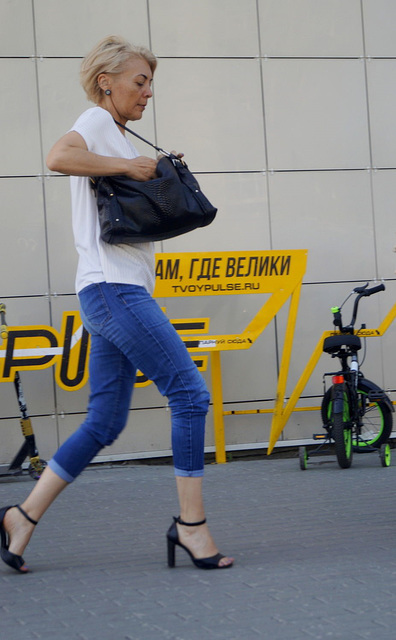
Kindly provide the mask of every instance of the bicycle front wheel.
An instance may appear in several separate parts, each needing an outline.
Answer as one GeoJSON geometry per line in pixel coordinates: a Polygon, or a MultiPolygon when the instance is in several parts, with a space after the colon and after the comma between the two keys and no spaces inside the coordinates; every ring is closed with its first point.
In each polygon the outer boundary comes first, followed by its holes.
{"type": "Polygon", "coordinates": [[[352,441],[352,432],[350,422],[349,400],[346,393],[344,391],[343,412],[332,413],[332,433],[335,444],[336,455],[339,466],[344,469],[350,467],[352,463],[353,452],[352,441]]]}
{"type": "Polygon", "coordinates": [[[353,452],[352,441],[352,433],[350,427],[346,427],[342,414],[338,413],[333,415],[333,436],[335,443],[335,449],[338,463],[340,467],[344,469],[350,467],[352,463],[353,452]]]}

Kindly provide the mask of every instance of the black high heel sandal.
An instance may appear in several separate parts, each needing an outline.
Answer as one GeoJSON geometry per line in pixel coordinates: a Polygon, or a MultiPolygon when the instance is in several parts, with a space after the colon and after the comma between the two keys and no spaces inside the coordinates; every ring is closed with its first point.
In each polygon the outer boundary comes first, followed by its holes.
{"type": "Polygon", "coordinates": [[[206,519],[199,522],[192,523],[188,523],[181,520],[180,516],[178,517],[173,517],[174,521],[170,527],[167,533],[168,566],[172,568],[175,567],[175,549],[176,545],[182,548],[187,552],[195,566],[202,569],[223,569],[231,567],[232,563],[228,565],[219,565],[220,560],[226,556],[219,553],[207,558],[200,559],[196,559],[188,548],[180,542],[176,524],[178,523],[184,526],[199,526],[206,523],[206,519]]]}
{"type": "Polygon", "coordinates": [[[22,567],[25,563],[22,556],[13,553],[8,550],[9,543],[8,540],[8,536],[3,525],[5,515],[7,511],[15,506],[26,519],[34,525],[37,525],[37,521],[33,520],[19,505],[13,505],[0,509],[0,533],[1,539],[0,556],[4,563],[21,573],[29,573],[28,569],[23,570],[22,567]]]}

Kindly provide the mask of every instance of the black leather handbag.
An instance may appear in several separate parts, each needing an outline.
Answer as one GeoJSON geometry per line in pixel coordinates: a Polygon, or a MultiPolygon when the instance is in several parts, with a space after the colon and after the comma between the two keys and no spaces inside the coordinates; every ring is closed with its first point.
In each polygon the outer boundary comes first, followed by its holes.
{"type": "Polygon", "coordinates": [[[208,225],[214,220],[217,210],[209,201],[201,191],[198,183],[185,162],[173,155],[154,145],[126,127],[115,121],[119,125],[163,154],[157,165],[157,178],[147,181],[136,181],[123,175],[98,177],[91,177],[91,185],[96,194],[102,240],[111,244],[130,244],[168,239],[208,225]]]}

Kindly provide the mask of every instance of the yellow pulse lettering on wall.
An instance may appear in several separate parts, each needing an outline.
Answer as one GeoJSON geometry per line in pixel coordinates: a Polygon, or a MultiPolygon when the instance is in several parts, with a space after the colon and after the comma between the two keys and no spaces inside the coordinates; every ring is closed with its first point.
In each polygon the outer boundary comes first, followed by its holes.
{"type": "MultiPolygon", "coordinates": [[[[43,325],[7,327],[7,336],[0,345],[0,382],[13,382],[16,371],[33,370],[39,370],[55,366],[55,378],[58,386],[67,391],[74,391],[83,387],[88,379],[89,341],[89,334],[84,328],[78,311],[70,311],[63,314],[60,332],[49,326],[43,325]]],[[[178,332],[185,333],[198,333],[208,331],[209,318],[201,319],[183,319],[171,321],[178,332]]],[[[206,371],[208,356],[195,356],[192,358],[199,370],[206,371]]],[[[152,383],[142,372],[137,372],[135,384],[142,387],[152,383]]]]}
{"type": "Polygon", "coordinates": [[[16,371],[45,369],[55,364],[55,375],[58,386],[67,390],[77,390],[85,384],[88,378],[87,363],[89,336],[82,324],[79,313],[76,311],[64,313],[60,333],[52,327],[42,325],[13,327],[8,327],[8,336],[0,346],[0,382],[14,381],[16,371]]]}

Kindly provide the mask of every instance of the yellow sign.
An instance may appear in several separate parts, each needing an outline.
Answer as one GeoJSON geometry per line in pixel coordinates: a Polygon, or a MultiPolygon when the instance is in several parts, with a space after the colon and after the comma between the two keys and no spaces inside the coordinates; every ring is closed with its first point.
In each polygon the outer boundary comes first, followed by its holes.
{"type": "Polygon", "coordinates": [[[157,259],[157,278],[155,292],[156,296],[189,295],[216,295],[256,293],[270,293],[272,294],[242,333],[198,336],[192,336],[182,339],[191,353],[206,351],[211,352],[227,350],[249,349],[279,310],[292,295],[298,301],[301,282],[306,268],[307,250],[291,250],[284,251],[240,252],[225,252],[209,254],[158,254],[157,259]],[[200,280],[207,275],[210,281],[203,284],[200,280]],[[212,276],[219,277],[216,281],[212,276]]]}
{"type": "Polygon", "coordinates": [[[168,297],[244,294],[271,293],[282,287],[287,283],[300,280],[305,272],[306,260],[306,251],[296,250],[286,251],[261,251],[166,254],[156,254],[156,285],[154,295],[158,297],[168,297]]]}

